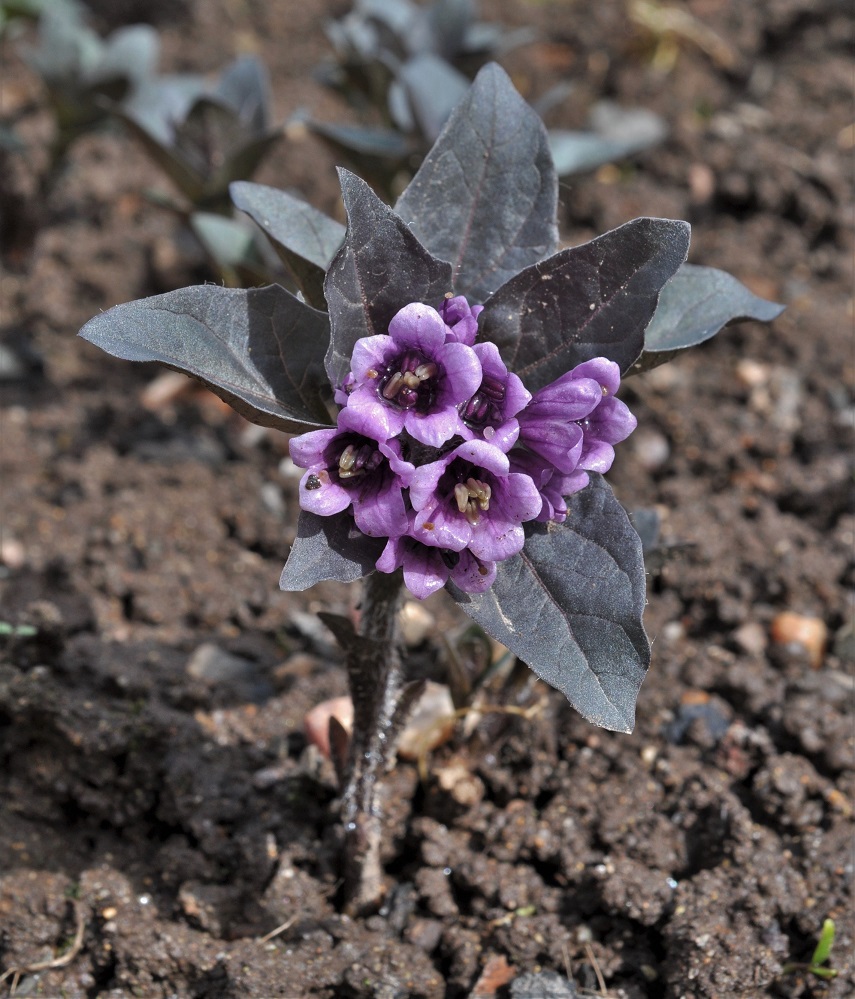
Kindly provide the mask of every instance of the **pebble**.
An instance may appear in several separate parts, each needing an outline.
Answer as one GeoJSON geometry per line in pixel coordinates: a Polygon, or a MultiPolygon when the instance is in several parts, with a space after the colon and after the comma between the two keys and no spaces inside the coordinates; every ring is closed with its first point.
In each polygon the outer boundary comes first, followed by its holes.
{"type": "Polygon", "coordinates": [[[203,643],[191,655],[186,666],[187,675],[214,683],[221,683],[255,679],[258,671],[256,663],[233,655],[226,652],[213,643],[203,643]]]}
{"type": "Polygon", "coordinates": [[[329,721],[334,716],[349,735],[352,731],[354,710],[350,696],[345,695],[326,700],[316,705],[304,716],[303,727],[308,741],[315,746],[327,758],[331,757],[329,734],[329,721]]]}
{"type": "Polygon", "coordinates": [[[417,601],[407,601],[401,609],[399,617],[402,636],[407,646],[416,647],[422,644],[435,629],[436,622],[434,616],[417,601]]]}
{"type": "Polygon", "coordinates": [[[655,471],[666,464],[670,456],[671,450],[669,442],[666,436],[657,430],[649,428],[642,428],[632,435],[631,440],[636,459],[643,469],[650,471],[655,471]]]}
{"type": "Polygon", "coordinates": [[[775,645],[785,647],[796,647],[805,652],[810,666],[817,670],[822,664],[827,641],[827,629],[825,623],[819,618],[802,615],[789,611],[780,613],[773,621],[770,630],[770,638],[775,645]]]}

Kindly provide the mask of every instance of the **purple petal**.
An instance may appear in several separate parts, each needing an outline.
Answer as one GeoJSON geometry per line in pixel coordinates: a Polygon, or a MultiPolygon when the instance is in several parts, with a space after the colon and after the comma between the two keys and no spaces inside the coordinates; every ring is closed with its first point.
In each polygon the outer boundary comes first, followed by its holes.
{"type": "Polygon", "coordinates": [[[438,551],[425,548],[417,549],[413,548],[405,554],[403,565],[405,584],[412,594],[419,599],[425,599],[433,593],[442,588],[448,580],[449,570],[438,551]]]}
{"type": "Polygon", "coordinates": [[[603,357],[597,357],[576,366],[570,374],[575,378],[582,379],[586,378],[595,380],[602,388],[606,389],[606,394],[614,396],[620,385],[620,368],[617,363],[603,357]]]}
{"type": "Polygon", "coordinates": [[[544,420],[532,420],[522,424],[520,435],[522,442],[534,452],[549,462],[560,472],[568,474],[574,471],[583,452],[583,432],[577,423],[560,423],[544,420]]]}
{"type": "Polygon", "coordinates": [[[469,550],[465,550],[460,553],[459,563],[450,570],[450,576],[452,580],[463,592],[472,593],[482,593],[489,589],[496,577],[497,567],[495,562],[482,561],[477,558],[469,550]]]}
{"type": "Polygon", "coordinates": [[[397,437],[404,428],[404,412],[386,404],[379,399],[374,389],[369,385],[359,385],[348,398],[347,408],[364,429],[359,431],[379,441],[397,437]]]}
{"type": "Polygon", "coordinates": [[[384,334],[376,335],[359,339],[354,346],[351,358],[351,371],[357,382],[372,381],[377,378],[377,374],[371,375],[371,372],[380,373],[385,367],[389,356],[397,351],[395,343],[391,336],[384,334]]]}
{"type": "Polygon", "coordinates": [[[432,506],[428,506],[416,514],[411,531],[412,536],[425,545],[455,551],[461,551],[469,544],[473,534],[473,528],[462,514],[447,501],[432,506]]]}
{"type": "Polygon", "coordinates": [[[414,468],[411,474],[402,476],[404,484],[409,486],[409,493],[410,503],[417,512],[422,509],[435,498],[435,492],[439,479],[446,469],[451,456],[449,455],[437,461],[414,468]]]}
{"type": "Polygon", "coordinates": [[[516,554],[522,550],[525,538],[523,529],[520,525],[507,522],[495,521],[491,520],[489,530],[479,530],[474,532],[468,547],[478,558],[484,561],[502,561],[516,554]]]}
{"type": "Polygon", "coordinates": [[[377,475],[370,478],[361,490],[355,489],[351,490],[354,518],[357,526],[364,534],[374,537],[394,537],[404,535],[408,528],[408,519],[400,482],[388,469],[385,475],[377,475]]]}
{"type": "Polygon", "coordinates": [[[480,361],[474,349],[461,343],[447,343],[442,350],[432,355],[441,363],[444,375],[441,385],[441,404],[455,406],[468,400],[480,387],[483,375],[480,361]]]}
{"type": "Polygon", "coordinates": [[[447,463],[458,457],[471,462],[481,468],[498,476],[506,476],[510,468],[507,456],[497,447],[490,443],[476,439],[459,444],[446,458],[447,463]]]}
{"type": "Polygon", "coordinates": [[[301,508],[320,516],[329,516],[341,512],[350,506],[352,497],[348,490],[330,480],[329,475],[325,468],[316,465],[314,473],[311,469],[301,478],[299,489],[299,504],[301,508]],[[312,484],[319,483],[315,488],[307,488],[307,482],[312,484]]]}
{"type": "Polygon", "coordinates": [[[520,427],[516,418],[510,418],[497,427],[488,426],[484,428],[483,433],[484,440],[493,446],[506,453],[515,445],[520,435],[520,427]]]}
{"type": "Polygon", "coordinates": [[[605,473],[610,469],[614,461],[615,453],[613,446],[603,441],[593,440],[586,438],[585,445],[578,467],[583,470],[605,473]]]}
{"type": "Polygon", "coordinates": [[[403,308],[394,316],[389,325],[389,334],[394,339],[397,349],[406,348],[415,348],[428,357],[436,357],[446,338],[446,326],[438,312],[429,306],[419,303],[411,303],[403,308]]]}
{"type": "MultiPolygon", "coordinates": [[[[626,439],[637,426],[637,420],[625,404],[620,400],[610,397],[603,399],[588,421],[592,435],[613,445],[626,439]]],[[[587,437],[589,427],[585,427],[587,437]]]]}
{"type": "Polygon", "coordinates": [[[534,519],[540,511],[541,501],[540,492],[531,477],[522,473],[509,473],[507,477],[494,480],[490,509],[492,513],[494,508],[509,521],[520,523],[534,519]]]}
{"type": "Polygon", "coordinates": [[[303,468],[310,468],[314,466],[325,467],[324,453],[327,447],[340,433],[339,429],[333,428],[328,430],[311,431],[292,438],[289,443],[289,449],[291,457],[295,464],[303,468]]]}
{"type": "Polygon", "coordinates": [[[413,438],[430,447],[438,448],[457,434],[468,433],[467,428],[463,425],[456,407],[447,407],[425,414],[421,414],[414,410],[403,411],[403,426],[413,438]]]}

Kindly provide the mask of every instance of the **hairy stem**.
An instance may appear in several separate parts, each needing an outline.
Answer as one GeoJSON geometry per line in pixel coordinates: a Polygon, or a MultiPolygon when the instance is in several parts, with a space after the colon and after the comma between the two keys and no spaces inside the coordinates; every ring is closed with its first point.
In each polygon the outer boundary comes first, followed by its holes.
{"type": "Polygon", "coordinates": [[[346,780],[342,797],[342,820],[344,827],[344,888],[346,910],[353,914],[366,912],[376,908],[382,896],[381,837],[382,789],[379,785],[393,749],[393,723],[403,690],[398,635],[398,613],[402,596],[402,578],[400,572],[389,574],[375,572],[365,578],[359,635],[348,655],[348,674],[354,714],[346,780]]]}

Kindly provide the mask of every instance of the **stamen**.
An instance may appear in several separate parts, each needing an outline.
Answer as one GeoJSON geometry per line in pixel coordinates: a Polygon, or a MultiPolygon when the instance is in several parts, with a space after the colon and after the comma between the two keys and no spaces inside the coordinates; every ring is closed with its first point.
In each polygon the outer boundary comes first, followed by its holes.
{"type": "Polygon", "coordinates": [[[459,513],[466,514],[469,506],[470,495],[467,486],[461,482],[454,486],[454,493],[459,513]]]}
{"type": "Polygon", "coordinates": [[[421,383],[422,379],[419,378],[416,372],[405,371],[403,375],[404,382],[409,389],[417,389],[421,383]]]}
{"type": "Polygon", "coordinates": [[[438,369],[436,364],[432,362],[425,362],[416,367],[414,374],[419,381],[424,381],[437,375],[438,369]]]}
{"type": "Polygon", "coordinates": [[[357,449],[353,444],[349,444],[342,452],[339,458],[339,468],[340,472],[346,472],[352,469],[357,460],[357,449]]]}
{"type": "Polygon", "coordinates": [[[503,401],[506,393],[506,388],[504,384],[491,376],[485,375],[483,378],[480,391],[494,401],[503,401]]]}
{"type": "Polygon", "coordinates": [[[467,521],[473,526],[477,526],[480,521],[480,510],[472,503],[468,504],[464,515],[467,521]]]}
{"type": "Polygon", "coordinates": [[[398,392],[404,384],[404,377],[400,371],[392,374],[382,391],[382,396],[386,399],[390,401],[394,399],[398,392]]]}

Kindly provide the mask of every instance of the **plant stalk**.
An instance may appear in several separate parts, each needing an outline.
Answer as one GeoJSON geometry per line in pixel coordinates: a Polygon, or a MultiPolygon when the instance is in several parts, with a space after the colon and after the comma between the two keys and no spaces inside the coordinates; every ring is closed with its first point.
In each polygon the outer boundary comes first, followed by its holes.
{"type": "Polygon", "coordinates": [[[398,571],[391,574],[375,572],[365,577],[359,634],[348,655],[348,675],[354,713],[341,815],[344,828],[344,882],[345,910],[351,914],[361,914],[377,909],[383,894],[381,855],[382,779],[393,752],[394,722],[403,692],[401,661],[398,634],[398,613],[402,599],[402,574],[398,571]]]}

